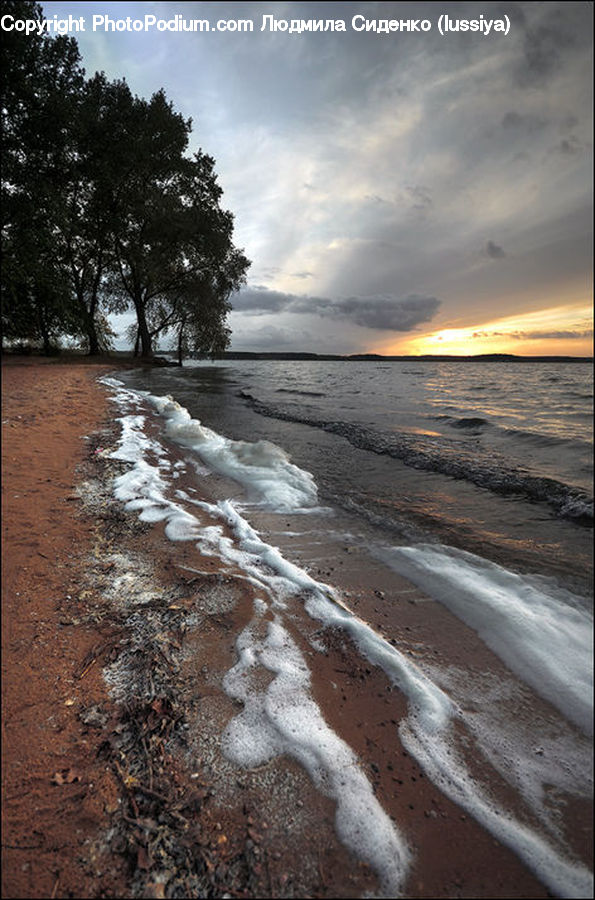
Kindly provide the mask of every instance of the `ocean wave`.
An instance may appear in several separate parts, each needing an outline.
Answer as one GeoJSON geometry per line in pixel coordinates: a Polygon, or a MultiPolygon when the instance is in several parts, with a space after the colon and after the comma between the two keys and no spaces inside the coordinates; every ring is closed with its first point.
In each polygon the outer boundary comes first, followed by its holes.
{"type": "Polygon", "coordinates": [[[511,466],[505,468],[491,457],[484,460],[474,457],[464,456],[460,444],[451,449],[446,443],[428,439],[423,440],[418,436],[401,433],[382,433],[366,426],[340,421],[329,421],[299,415],[271,406],[244,394],[243,398],[248,401],[254,410],[264,416],[311,426],[345,438],[356,448],[377,454],[390,456],[413,468],[435,472],[469,482],[503,496],[517,495],[546,505],[553,509],[558,516],[571,519],[580,525],[593,526],[593,499],[583,490],[548,477],[533,475],[511,466]]]}
{"type": "Polygon", "coordinates": [[[542,432],[513,428],[503,428],[502,433],[509,437],[519,440],[525,443],[530,443],[540,447],[561,447],[563,446],[587,450],[591,447],[587,441],[580,441],[576,438],[563,437],[542,432]]]}
{"type": "MultiPolygon", "coordinates": [[[[117,381],[104,379],[104,384],[120,388],[115,399],[127,414],[119,418],[123,431],[114,457],[129,463],[130,468],[114,480],[114,495],[145,522],[166,522],[165,534],[171,541],[193,541],[204,555],[217,555],[223,563],[259,589],[255,618],[237,639],[238,661],[225,678],[224,689],[244,705],[224,734],[224,747],[235,761],[247,766],[258,765],[278,753],[291,753],[337,803],[336,828],[345,844],[378,871],[386,897],[399,895],[405,881],[410,856],[404,839],[382,809],[350,748],[328,729],[309,691],[309,675],[305,658],[290,635],[291,599],[301,602],[310,616],[327,626],[344,629],[371,663],[382,668],[407,699],[407,712],[398,725],[400,740],[437,787],[490,831],[494,838],[515,851],[555,895],[578,897],[592,897],[592,875],[554,838],[542,835],[495,802],[471,772],[457,737],[459,726],[465,726],[469,716],[429,675],[348,608],[340,594],[331,586],[315,580],[307,571],[292,563],[256,532],[234,504],[226,499],[215,504],[193,498],[176,489],[172,498],[171,466],[164,447],[144,433],[145,418],[137,403],[142,399],[160,410],[169,437],[171,424],[190,425],[192,432],[199,423],[170,399],[123,391],[117,381]],[[272,676],[262,688],[262,681],[249,682],[258,664],[272,676]],[[199,508],[213,524],[197,519],[189,507],[199,508]],[[265,612],[270,616],[266,635],[258,628],[265,612]]],[[[434,548],[404,548],[405,559],[442,577],[443,556],[434,548]]],[[[476,571],[475,558],[465,553],[458,559],[482,587],[485,573],[476,571]]],[[[497,584],[507,586],[516,576],[496,567],[497,584]]],[[[448,556],[446,576],[451,576],[453,566],[448,556]]]]}
{"type": "Polygon", "coordinates": [[[482,639],[521,679],[553,704],[588,735],[593,734],[593,618],[581,605],[581,599],[556,584],[553,579],[517,574],[468,552],[449,547],[420,544],[412,547],[390,547],[379,550],[377,556],[445,606],[477,632],[482,639]]]}
{"type": "Polygon", "coordinates": [[[282,388],[278,388],[275,393],[285,393],[292,394],[300,396],[313,397],[323,397],[327,395],[323,392],[307,391],[300,390],[294,389],[282,388]]]}
{"type": "Polygon", "coordinates": [[[476,429],[490,424],[486,419],[479,417],[464,417],[450,422],[451,427],[461,429],[476,429]]]}

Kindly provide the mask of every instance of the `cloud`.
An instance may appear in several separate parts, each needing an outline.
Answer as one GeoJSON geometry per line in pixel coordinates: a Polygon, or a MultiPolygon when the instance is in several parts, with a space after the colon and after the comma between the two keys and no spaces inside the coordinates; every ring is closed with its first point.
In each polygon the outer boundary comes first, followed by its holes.
{"type": "Polygon", "coordinates": [[[485,338],[502,337],[514,340],[578,340],[588,338],[593,336],[593,329],[585,330],[564,330],[542,331],[538,330],[526,331],[522,330],[512,331],[476,331],[470,336],[473,338],[485,338]]]}
{"type": "Polygon", "coordinates": [[[270,325],[265,326],[246,332],[239,331],[234,334],[232,350],[250,350],[271,351],[286,349],[292,349],[296,334],[288,333],[285,329],[270,325]]]}
{"type": "MultiPolygon", "coordinates": [[[[556,304],[560,296],[582,296],[591,271],[592,197],[590,172],[592,5],[583,3],[509,3],[512,30],[507,37],[452,34],[446,42],[435,28],[425,35],[358,33],[295,34],[259,32],[263,4],[220,2],[217,17],[254,17],[254,34],[82,34],[78,37],[87,70],[105,69],[109,78],[126,76],[134,92],[148,96],[162,84],[178,109],[197,123],[190,148],[204,147],[215,157],[225,205],[235,216],[234,240],[252,261],[252,282],[270,287],[270,294],[252,287],[235,296],[232,321],[240,336],[267,323],[286,329],[297,349],[308,349],[307,339],[325,341],[324,350],[366,350],[373,328],[392,338],[448,311],[449,322],[490,322],[494,315],[514,315],[537,302],[556,304]]],[[[365,7],[398,18],[403,4],[343,4],[343,9],[365,7]]],[[[317,4],[265,4],[284,19],[317,4]]],[[[65,0],[43,0],[46,15],[67,15],[72,5],[65,0]]],[[[460,5],[470,19],[485,11],[476,0],[460,5]]],[[[417,14],[436,20],[436,5],[421,3],[417,14]]],[[[151,7],[166,19],[172,4],[156,0],[151,7]]]]}
{"type": "Polygon", "coordinates": [[[581,148],[579,140],[573,135],[569,135],[569,137],[562,139],[556,149],[561,153],[567,155],[574,155],[581,152],[581,148]]]}
{"type": "Polygon", "coordinates": [[[570,331],[566,330],[554,331],[532,331],[526,332],[522,331],[509,335],[514,338],[521,340],[538,340],[581,339],[588,338],[593,336],[593,329],[582,331],[570,331]]]}
{"type": "Polygon", "coordinates": [[[321,316],[346,319],[362,327],[383,330],[407,332],[413,330],[417,325],[430,321],[439,309],[440,301],[433,297],[425,297],[417,295],[411,295],[401,300],[383,297],[369,297],[365,298],[351,297],[333,301],[316,298],[304,298],[296,302],[290,311],[315,313],[321,316]]]}
{"type": "Polygon", "coordinates": [[[412,208],[417,210],[424,211],[428,210],[433,204],[431,193],[427,188],[421,185],[409,185],[406,189],[412,208]]]}
{"type": "Polygon", "coordinates": [[[486,245],[485,251],[488,256],[493,259],[499,259],[504,258],[506,254],[502,247],[498,245],[494,242],[489,239],[486,245]]]}
{"type": "Polygon", "coordinates": [[[581,32],[576,30],[576,24],[580,15],[584,19],[583,11],[571,6],[568,14],[564,12],[555,4],[544,5],[542,18],[527,25],[524,37],[522,62],[516,73],[518,83],[524,87],[542,86],[549,81],[562,64],[567,51],[581,41],[581,32]]]}
{"type": "Polygon", "coordinates": [[[533,133],[541,130],[546,127],[548,121],[544,118],[533,114],[521,114],[513,110],[506,113],[503,117],[501,123],[502,127],[508,132],[520,132],[533,133]]]}
{"type": "Polygon", "coordinates": [[[441,305],[441,301],[436,298],[412,294],[400,299],[384,296],[360,297],[350,297],[338,299],[292,294],[268,289],[262,286],[248,287],[237,294],[233,302],[234,312],[242,312],[252,315],[265,315],[275,312],[284,312],[345,320],[364,328],[405,332],[411,331],[421,324],[431,321],[441,305]]]}
{"type": "Polygon", "coordinates": [[[245,288],[235,295],[232,301],[232,307],[235,312],[244,312],[253,315],[264,315],[284,310],[288,306],[292,299],[292,295],[281,292],[282,291],[271,290],[263,286],[258,285],[251,287],[245,288]]]}

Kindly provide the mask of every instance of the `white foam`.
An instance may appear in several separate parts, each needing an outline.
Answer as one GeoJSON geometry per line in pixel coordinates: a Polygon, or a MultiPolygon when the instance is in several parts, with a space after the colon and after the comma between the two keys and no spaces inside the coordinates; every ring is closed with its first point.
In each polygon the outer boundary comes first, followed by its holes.
{"type": "Polygon", "coordinates": [[[385,896],[394,896],[402,891],[410,857],[406,844],[378,802],[351,749],[330,729],[310,694],[310,675],[304,658],[286,630],[277,619],[268,623],[266,638],[258,639],[255,626],[244,629],[237,642],[239,661],[224,678],[224,687],[228,694],[244,704],[244,710],[230,722],[224,735],[224,749],[229,757],[239,764],[250,767],[262,764],[284,753],[291,755],[304,766],[319,789],[337,802],[335,828],[343,843],[361,858],[369,863],[379,875],[385,896]],[[276,675],[264,691],[254,688],[250,675],[259,665],[276,675]]]}
{"type": "Polygon", "coordinates": [[[276,509],[285,510],[314,507],[317,503],[317,489],[312,475],[291,463],[286,453],[276,445],[267,441],[248,442],[231,440],[202,425],[199,420],[192,418],[187,410],[170,397],[160,397],[149,395],[148,399],[166,421],[165,430],[168,437],[183,446],[190,448],[215,471],[239,482],[247,491],[249,495],[276,509]]]}
{"type": "MultiPolygon", "coordinates": [[[[390,819],[382,809],[350,748],[330,729],[309,693],[310,676],[304,659],[287,632],[278,621],[269,624],[267,637],[258,644],[248,627],[238,639],[239,662],[227,675],[224,686],[231,695],[243,700],[245,710],[230,723],[225,737],[229,755],[241,765],[257,765],[281,753],[290,753],[306,768],[317,786],[336,801],[336,827],[339,838],[352,850],[371,865],[379,875],[385,896],[396,896],[404,884],[410,852],[390,819]],[[249,688],[245,674],[258,663],[276,675],[264,693],[249,688]]],[[[168,499],[167,461],[163,459],[163,448],[143,434],[144,417],[137,415],[120,417],[122,432],[118,448],[111,456],[131,463],[131,469],[114,480],[114,495],[145,521],[166,521],[166,534],[170,540],[197,540],[202,553],[216,553],[222,559],[244,566],[249,581],[276,599],[277,610],[285,607],[281,595],[306,585],[314,587],[317,583],[283,559],[278,550],[264,543],[229,502],[221,508],[193,500],[183,491],[175,491],[178,499],[190,501],[241,532],[243,541],[251,546],[251,551],[238,548],[219,523],[200,528],[198,521],[179,504],[168,499]],[[151,465],[144,456],[150,453],[157,457],[157,465],[151,465]],[[260,550],[268,557],[264,569],[258,555],[260,550]],[[290,574],[294,579],[275,575],[276,569],[290,574]]],[[[256,616],[262,616],[268,607],[260,596],[254,602],[256,616]]]]}
{"type": "Polygon", "coordinates": [[[536,734],[533,722],[521,713],[527,700],[527,692],[512,675],[507,679],[488,671],[481,673],[475,672],[472,679],[466,669],[453,666],[444,667],[424,662],[424,669],[465,708],[465,725],[481,749],[482,755],[488,759],[501,776],[519,792],[533,812],[553,836],[561,840],[560,818],[566,803],[565,795],[586,796],[593,790],[591,741],[586,737],[578,735],[572,726],[557,718],[544,721],[536,734]]]}
{"type": "Polygon", "coordinates": [[[587,612],[577,608],[576,598],[545,580],[519,575],[465,551],[422,545],[415,547],[390,547],[377,554],[392,567],[444,605],[476,631],[485,643],[524,681],[588,734],[593,734],[593,621],[587,612]]]}
{"type": "MultiPolygon", "coordinates": [[[[280,615],[291,597],[301,597],[309,614],[326,624],[343,627],[371,662],[380,666],[409,699],[409,716],[399,727],[400,739],[437,786],[493,833],[501,842],[513,849],[550,889],[559,896],[592,897],[592,874],[582,865],[571,861],[551,843],[501,809],[473,779],[456,749],[453,721],[464,714],[446,693],[406,657],[347,609],[338,593],[284,558],[278,549],[265,542],[229,500],[214,505],[177,492],[178,498],[200,508],[218,523],[204,529],[182,505],[166,498],[168,483],[157,449],[138,438],[141,422],[128,420],[129,430],[124,450],[132,456],[132,446],[139,455],[131,470],[116,481],[116,491],[126,504],[135,504],[142,514],[167,519],[166,533],[173,539],[195,539],[202,553],[215,555],[245,572],[245,578],[262,592],[280,615]],[[154,453],[158,461],[155,467],[146,462],[144,453],[154,453]]],[[[269,753],[290,752],[303,763],[338,802],[337,827],[342,839],[362,853],[374,863],[385,883],[403,883],[407,852],[400,838],[388,835],[381,816],[376,820],[384,849],[395,839],[396,869],[386,868],[385,851],[368,845],[357,820],[375,809],[361,783],[337,780],[340,776],[327,770],[329,739],[326,725],[306,692],[308,672],[293,650],[292,643],[279,618],[263,641],[249,628],[238,643],[239,661],[226,682],[227,689],[246,703],[246,710],[234,722],[227,737],[231,753],[248,764],[270,758],[269,753]],[[272,690],[241,693],[250,682],[249,676],[257,661],[275,674],[272,690]],[[308,743],[316,734],[321,739],[315,753],[308,743]],[[353,805],[342,793],[355,795],[353,805]],[[244,687],[237,681],[242,673],[244,687]]],[[[415,560],[415,554],[404,554],[401,559],[415,560]]],[[[124,398],[122,404],[135,402],[124,398]]]]}
{"type": "Polygon", "coordinates": [[[127,511],[140,511],[139,518],[143,521],[152,523],[166,521],[166,535],[171,540],[197,540],[200,534],[200,525],[198,520],[177,503],[173,502],[166,497],[169,483],[165,475],[171,467],[163,448],[158,442],[147,437],[143,430],[145,417],[140,415],[128,415],[119,418],[122,428],[118,449],[110,453],[110,457],[130,463],[132,467],[126,472],[114,479],[114,493],[117,499],[123,502],[127,511]],[[157,464],[153,465],[144,458],[150,453],[157,458],[157,464]]]}
{"type": "Polygon", "coordinates": [[[591,898],[593,894],[593,876],[583,864],[573,862],[557,850],[549,840],[545,839],[498,806],[468,773],[462,760],[453,752],[451,743],[446,736],[432,742],[414,720],[410,719],[400,725],[399,734],[404,745],[422,767],[433,783],[455,802],[462,806],[496,838],[515,852],[556,896],[572,898],[591,898]]]}
{"type": "Polygon", "coordinates": [[[305,593],[305,607],[310,615],[328,625],[341,627],[351,636],[364,655],[374,664],[381,667],[409,701],[409,715],[398,727],[401,741],[437,786],[485,827],[499,840],[520,856],[531,870],[557,895],[581,898],[592,896],[593,876],[582,864],[571,861],[550,842],[501,808],[470,774],[463,758],[456,749],[453,720],[466,718],[452,699],[403,654],[387,642],[368,625],[344,607],[336,592],[329,586],[316,581],[298,567],[283,558],[279,551],[264,542],[228,500],[215,506],[198,502],[213,515],[221,515],[236,535],[238,546],[226,539],[220,548],[220,556],[253,573],[255,582],[267,589],[275,606],[280,593],[305,593]],[[259,560],[265,560],[269,568],[268,573],[259,566],[259,560]]]}

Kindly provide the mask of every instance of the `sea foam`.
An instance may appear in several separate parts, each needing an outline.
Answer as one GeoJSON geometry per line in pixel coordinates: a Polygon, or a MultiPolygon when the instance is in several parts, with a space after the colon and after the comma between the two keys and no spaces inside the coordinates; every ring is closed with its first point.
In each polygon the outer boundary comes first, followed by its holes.
{"type": "MultiPolygon", "coordinates": [[[[131,509],[137,509],[145,520],[166,520],[166,533],[172,540],[195,540],[200,550],[242,569],[251,583],[262,590],[276,616],[263,641],[250,626],[238,639],[239,661],[226,677],[225,688],[244,702],[246,710],[230,723],[225,739],[229,755],[246,765],[255,765],[280,752],[289,752],[303,763],[315,781],[337,800],[337,831],[344,842],[374,866],[387,893],[401,891],[410,854],[405,843],[375,799],[370,785],[357,767],[353,783],[345,773],[345,767],[352,767],[356,757],[328,727],[308,692],[309,673],[281,618],[289,599],[301,598],[309,614],[326,625],[343,627],[371,662],[381,667],[409,700],[409,715],[399,726],[399,738],[437,786],[521,857],[536,874],[557,896],[592,897],[593,875],[554,844],[503,810],[471,776],[456,746],[453,723],[466,718],[455,702],[408,658],[352,613],[334,588],[317,581],[261,538],[230,500],[214,504],[192,498],[177,490],[178,503],[166,496],[171,489],[164,449],[142,436],[142,416],[122,416],[123,435],[115,458],[126,458],[133,468],[115,480],[115,494],[131,509]],[[258,663],[276,675],[266,691],[250,693],[239,679],[258,663]],[[189,502],[211,518],[213,525],[204,528],[185,506],[189,502]],[[156,464],[147,463],[146,455],[154,456],[156,464]],[[361,827],[364,814],[368,819],[366,828],[361,827]]],[[[171,426],[182,444],[186,439],[184,429],[189,424],[189,446],[196,444],[196,420],[169,398],[148,398],[166,418],[166,431],[171,438],[171,426]]],[[[239,480],[256,483],[244,470],[237,444],[206,429],[207,460],[220,447],[224,459],[217,471],[235,472],[239,480]]],[[[124,408],[138,405],[143,397],[135,392],[123,391],[112,380],[111,387],[118,387],[117,402],[124,408]]],[[[265,477],[261,494],[269,502],[276,500],[275,490],[267,491],[270,474],[265,477]]],[[[276,456],[282,477],[291,465],[282,452],[276,456]]],[[[303,482],[313,488],[305,493],[312,501],[317,489],[307,472],[303,482]]],[[[416,561],[416,571],[422,564],[412,551],[401,558],[416,561]]],[[[282,505],[291,494],[283,489],[277,498],[282,505]]]]}
{"type": "Polygon", "coordinates": [[[148,399],[165,420],[165,433],[173,441],[192,450],[215,471],[233,479],[246,489],[249,496],[278,510],[293,510],[304,507],[314,507],[317,503],[317,488],[312,475],[291,463],[286,453],[279,446],[267,441],[235,441],[218,434],[191,417],[187,410],[170,397],[158,397],[150,395],[148,399]]]}
{"type": "Polygon", "coordinates": [[[428,545],[393,547],[378,551],[378,556],[468,624],[511,670],[590,736],[593,732],[593,621],[588,612],[579,608],[575,597],[549,580],[519,575],[465,551],[428,545]]]}
{"type": "Polygon", "coordinates": [[[328,726],[310,693],[310,674],[302,654],[277,616],[267,627],[264,639],[259,637],[253,624],[243,631],[237,640],[238,662],[224,678],[224,688],[229,695],[243,703],[244,709],[229,724],[223,738],[224,749],[231,760],[248,767],[260,765],[281,754],[291,755],[307,770],[316,786],[336,801],[335,825],[338,836],[347,847],[370,864],[379,875],[384,895],[393,896],[402,890],[411,854],[404,841],[376,799],[355,755],[345,742],[328,726]],[[266,689],[260,690],[251,684],[250,673],[259,665],[275,675],[266,689]]]}
{"type": "MultiPolygon", "coordinates": [[[[231,760],[245,766],[259,765],[282,753],[289,753],[305,767],[317,787],[337,802],[335,821],[338,837],[353,852],[368,863],[378,874],[383,896],[399,896],[405,883],[410,854],[404,839],[376,799],[354,753],[328,726],[310,693],[310,674],[304,658],[278,617],[268,625],[266,637],[259,642],[250,626],[241,633],[237,643],[239,660],[224,680],[224,690],[244,703],[244,711],[229,724],[223,742],[231,760]],[[248,673],[257,663],[276,675],[265,692],[250,687],[248,673]]],[[[219,523],[200,528],[198,520],[180,504],[167,497],[171,487],[166,474],[170,468],[163,447],[143,434],[144,416],[131,414],[120,417],[122,432],[117,449],[110,454],[113,458],[128,462],[132,468],[114,479],[114,495],[131,511],[138,511],[142,521],[166,521],[166,535],[172,540],[195,540],[203,553],[216,553],[222,560],[243,566],[251,583],[276,600],[276,611],[284,609],[283,595],[317,584],[305,573],[285,561],[277,549],[263,543],[230,502],[221,507],[190,499],[182,490],[174,491],[178,499],[190,501],[240,531],[252,550],[238,548],[219,523]],[[255,550],[262,549],[265,558],[256,558],[255,550]],[[146,455],[156,457],[156,464],[148,463],[146,455]]],[[[123,391],[115,397],[121,407],[135,407],[141,399],[123,391]]],[[[255,606],[256,617],[262,616],[269,606],[260,597],[255,606]]],[[[109,387],[119,387],[112,380],[109,387]]]]}

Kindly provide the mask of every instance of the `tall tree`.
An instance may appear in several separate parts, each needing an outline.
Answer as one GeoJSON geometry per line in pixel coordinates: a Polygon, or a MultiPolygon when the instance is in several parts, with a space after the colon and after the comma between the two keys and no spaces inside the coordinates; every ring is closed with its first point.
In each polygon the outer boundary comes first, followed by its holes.
{"type": "MultiPolygon", "coordinates": [[[[220,208],[221,191],[214,172],[214,160],[201,151],[190,158],[186,154],[191,127],[159,90],[149,101],[133,96],[125,81],[109,82],[102,72],[85,82],[75,39],[14,31],[3,34],[3,79],[1,100],[4,152],[2,191],[3,215],[2,319],[6,336],[41,338],[46,349],[59,334],[83,334],[91,354],[101,350],[108,330],[104,311],[135,307],[143,356],[151,357],[153,339],[175,327],[180,349],[190,344],[212,352],[225,346],[229,336],[226,324],[229,294],[243,282],[249,262],[233,244],[233,216],[220,208]]],[[[41,6],[27,0],[5,0],[2,11],[20,19],[43,20],[41,6]]]]}
{"type": "Polygon", "coordinates": [[[191,158],[185,155],[192,123],[176,113],[161,90],[148,101],[134,99],[128,122],[128,169],[132,171],[118,200],[121,209],[115,234],[115,246],[119,275],[119,290],[114,291],[114,307],[120,310],[131,301],[137,314],[138,328],[143,357],[152,357],[154,336],[174,327],[181,328],[181,346],[185,336],[207,334],[206,323],[210,315],[211,346],[224,344],[227,297],[243,282],[249,262],[233,244],[233,216],[219,206],[222,192],[215,175],[213,158],[200,151],[191,158]],[[218,344],[214,337],[216,327],[220,332],[218,344]],[[196,328],[191,327],[194,316],[196,328]]]}
{"type": "MultiPolygon", "coordinates": [[[[57,335],[66,330],[76,333],[79,326],[69,302],[69,296],[56,251],[55,235],[64,214],[62,189],[66,168],[66,138],[73,118],[74,100],[84,81],[76,41],[64,36],[49,39],[36,33],[28,35],[14,31],[2,33],[2,70],[0,104],[2,119],[3,159],[2,186],[2,229],[3,251],[2,284],[2,317],[4,333],[8,336],[41,338],[46,349],[57,335]]],[[[42,22],[41,6],[31,2],[3,2],[2,13],[42,22]]]]}
{"type": "Polygon", "coordinates": [[[125,81],[108,82],[103,72],[97,74],[85,83],[78,95],[76,113],[69,134],[70,142],[66,175],[63,187],[64,214],[57,235],[57,252],[71,286],[71,290],[86,338],[91,356],[106,348],[106,336],[101,304],[109,275],[115,264],[114,236],[119,208],[119,196],[129,174],[122,166],[126,159],[122,155],[125,131],[123,125],[132,103],[132,95],[125,81]]]}

